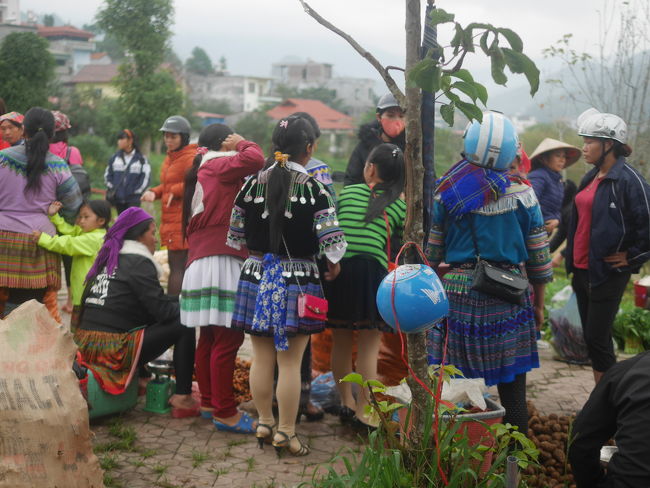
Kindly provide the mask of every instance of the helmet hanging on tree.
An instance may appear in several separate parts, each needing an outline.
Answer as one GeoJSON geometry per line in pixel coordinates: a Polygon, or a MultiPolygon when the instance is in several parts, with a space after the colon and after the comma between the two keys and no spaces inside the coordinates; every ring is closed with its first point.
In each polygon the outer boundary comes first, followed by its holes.
{"type": "Polygon", "coordinates": [[[185,117],[178,115],[174,115],[166,119],[163,125],[159,130],[161,132],[175,133],[184,134],[191,134],[191,127],[189,121],[185,117]]]}
{"type": "Polygon", "coordinates": [[[500,171],[508,170],[517,153],[519,145],[517,134],[514,126],[510,120],[499,112],[484,112],[482,122],[474,121],[467,125],[464,136],[464,149],[463,153],[466,160],[476,165],[489,169],[500,171]]]}
{"type": "Polygon", "coordinates": [[[399,330],[406,333],[412,333],[421,332],[430,328],[447,316],[449,308],[447,296],[440,279],[431,267],[421,264],[409,264],[400,266],[386,276],[379,286],[376,298],[378,309],[384,321],[397,331],[396,315],[399,322],[399,330]],[[395,314],[393,310],[393,284],[394,286],[394,300],[395,314]]]}

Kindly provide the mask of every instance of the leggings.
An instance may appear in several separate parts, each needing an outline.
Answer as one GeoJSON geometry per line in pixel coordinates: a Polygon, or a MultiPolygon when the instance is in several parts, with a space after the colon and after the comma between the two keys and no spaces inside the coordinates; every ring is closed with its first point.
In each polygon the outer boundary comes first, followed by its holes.
{"type": "MultiPolygon", "coordinates": [[[[333,341],[331,355],[331,365],[333,374],[341,399],[341,405],[352,408],[360,419],[366,417],[365,407],[370,402],[366,391],[358,395],[355,402],[353,395],[351,383],[341,383],[340,379],[352,371],[353,330],[338,328],[331,328],[333,341]]],[[[357,348],[356,370],[365,380],[377,379],[377,363],[381,342],[382,332],[376,329],[358,329],[357,348]]]]}
{"type": "Polygon", "coordinates": [[[630,272],[611,273],[609,279],[604,283],[595,287],[591,287],[588,270],[576,269],[573,276],[572,285],[575,292],[585,341],[593,370],[600,372],[605,372],[616,363],[612,337],[612,326],[624,292],[630,278],[630,272]]]}
{"type": "Polygon", "coordinates": [[[138,365],[141,367],[163,354],[170,346],[174,345],[173,360],[176,378],[176,394],[183,395],[191,394],[195,349],[195,329],[184,327],[177,319],[167,322],[155,324],[146,328],[144,333],[143,342],[138,365]]]}
{"type": "Polygon", "coordinates": [[[291,437],[295,434],[295,424],[299,406],[301,387],[301,363],[306,345],[309,339],[308,335],[299,334],[289,339],[289,348],[285,351],[276,351],[273,338],[251,335],[254,358],[250,372],[250,387],[254,402],[258,412],[259,424],[275,425],[272,408],[275,364],[278,366],[278,378],[276,392],[279,413],[278,430],[291,437]]]}
{"type": "Polygon", "coordinates": [[[519,431],[527,436],[528,428],[528,413],[526,399],[526,373],[516,375],[514,381],[509,383],[499,383],[497,387],[501,403],[506,411],[503,421],[504,424],[509,423],[514,426],[517,426],[519,431]]]}
{"type": "Polygon", "coordinates": [[[168,287],[167,294],[170,296],[178,296],[181,291],[183,278],[187,260],[188,250],[168,250],[168,261],[170,272],[168,280],[168,287]]]}

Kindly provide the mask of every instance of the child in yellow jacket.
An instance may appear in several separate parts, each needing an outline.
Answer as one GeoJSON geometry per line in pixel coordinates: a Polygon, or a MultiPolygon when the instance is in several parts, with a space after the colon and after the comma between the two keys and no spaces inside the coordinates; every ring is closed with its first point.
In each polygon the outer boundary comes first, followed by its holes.
{"type": "Polygon", "coordinates": [[[33,231],[34,240],[42,247],[53,252],[72,256],[71,281],[70,285],[73,304],[73,312],[71,322],[71,329],[76,329],[84,287],[85,278],[93,263],[102,245],[111,217],[111,206],[106,200],[92,200],[87,202],[80,208],[76,223],[74,226],[67,223],[57,212],[61,206],[60,202],[53,202],[48,209],[50,219],[55,226],[60,235],[51,236],[40,231],[33,231]]]}

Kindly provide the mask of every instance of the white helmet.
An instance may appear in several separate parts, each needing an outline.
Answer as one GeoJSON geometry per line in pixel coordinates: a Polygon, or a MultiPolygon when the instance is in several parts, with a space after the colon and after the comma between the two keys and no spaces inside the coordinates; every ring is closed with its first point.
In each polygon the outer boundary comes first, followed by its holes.
{"type": "Polygon", "coordinates": [[[602,113],[594,108],[590,108],[581,114],[577,119],[578,131],[578,135],[585,137],[602,138],[611,139],[619,142],[622,144],[627,144],[627,126],[623,119],[616,115],[607,113],[602,113]]]}

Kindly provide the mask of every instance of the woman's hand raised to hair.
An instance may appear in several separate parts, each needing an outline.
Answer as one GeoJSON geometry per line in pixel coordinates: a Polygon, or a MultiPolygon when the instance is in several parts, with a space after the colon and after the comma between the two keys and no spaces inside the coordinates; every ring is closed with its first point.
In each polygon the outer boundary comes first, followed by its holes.
{"type": "Polygon", "coordinates": [[[141,201],[148,202],[154,202],[156,197],[155,193],[151,190],[147,190],[147,191],[143,193],[141,197],[141,201]]]}
{"type": "Polygon", "coordinates": [[[327,263],[328,269],[329,270],[324,273],[325,280],[328,281],[332,281],[336,279],[340,272],[340,263],[335,263],[337,264],[331,263],[328,259],[327,263]]]}
{"type": "Polygon", "coordinates": [[[230,134],[224,141],[222,144],[222,149],[227,151],[236,150],[236,147],[238,143],[244,140],[244,139],[241,135],[234,133],[235,134],[230,134]]]}

